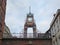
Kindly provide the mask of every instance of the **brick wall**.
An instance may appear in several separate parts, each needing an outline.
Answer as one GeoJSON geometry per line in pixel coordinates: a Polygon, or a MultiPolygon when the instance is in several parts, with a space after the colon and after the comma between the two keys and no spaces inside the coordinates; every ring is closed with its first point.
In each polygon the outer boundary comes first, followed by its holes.
{"type": "Polygon", "coordinates": [[[3,39],[3,45],[53,45],[51,43],[51,39],[30,39],[32,38],[28,39],[23,39],[19,38],[21,39],[16,38],[14,39],[3,39]]]}
{"type": "Polygon", "coordinates": [[[6,0],[0,0],[0,45],[2,44],[2,39],[4,28],[5,18],[6,6],[6,0]]]}
{"type": "Polygon", "coordinates": [[[1,34],[2,32],[3,33],[4,29],[5,18],[6,6],[6,0],[0,0],[0,34],[0,38],[3,38],[1,37],[3,34],[1,34]]]}

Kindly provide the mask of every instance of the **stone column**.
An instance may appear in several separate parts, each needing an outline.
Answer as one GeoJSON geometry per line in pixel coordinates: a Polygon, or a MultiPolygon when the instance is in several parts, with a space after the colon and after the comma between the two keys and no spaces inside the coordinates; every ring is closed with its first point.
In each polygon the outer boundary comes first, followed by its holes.
{"type": "Polygon", "coordinates": [[[24,38],[27,38],[27,27],[24,27],[24,38]]]}
{"type": "Polygon", "coordinates": [[[33,29],[33,38],[36,38],[36,26],[34,26],[33,29]]]}

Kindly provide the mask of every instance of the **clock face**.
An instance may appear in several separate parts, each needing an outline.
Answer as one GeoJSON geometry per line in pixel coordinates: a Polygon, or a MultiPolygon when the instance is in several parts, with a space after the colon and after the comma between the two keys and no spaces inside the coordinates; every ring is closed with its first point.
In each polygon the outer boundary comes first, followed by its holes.
{"type": "Polygon", "coordinates": [[[28,21],[31,22],[32,22],[32,18],[28,18],[28,21]]]}

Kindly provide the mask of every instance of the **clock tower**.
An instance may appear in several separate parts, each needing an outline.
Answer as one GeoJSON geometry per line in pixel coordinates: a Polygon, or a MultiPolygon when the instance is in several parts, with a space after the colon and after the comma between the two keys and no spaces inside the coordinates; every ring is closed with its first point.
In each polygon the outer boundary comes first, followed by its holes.
{"type": "MultiPolygon", "coordinates": [[[[24,38],[27,38],[27,28],[29,28],[30,27],[33,28],[33,38],[35,38],[36,37],[36,25],[34,20],[34,15],[31,13],[31,11],[29,10],[29,13],[27,15],[26,21],[24,25],[24,38]]],[[[29,8],[30,9],[30,8],[29,8]]]]}

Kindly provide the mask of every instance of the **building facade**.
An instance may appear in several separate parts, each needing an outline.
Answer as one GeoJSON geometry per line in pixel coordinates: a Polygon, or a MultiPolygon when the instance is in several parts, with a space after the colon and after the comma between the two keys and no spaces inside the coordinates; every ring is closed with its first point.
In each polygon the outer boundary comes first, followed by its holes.
{"type": "Polygon", "coordinates": [[[6,27],[6,23],[4,27],[3,38],[12,38],[12,35],[9,28],[8,27],[7,25],[6,27]]]}
{"type": "Polygon", "coordinates": [[[51,23],[50,29],[51,31],[52,43],[52,45],[60,45],[60,9],[58,9],[56,13],[55,15],[54,13],[54,17],[51,23]]]}
{"type": "Polygon", "coordinates": [[[51,39],[44,39],[32,38],[12,38],[10,39],[6,38],[8,39],[3,39],[3,43],[1,44],[6,45],[53,45],[51,43],[51,39]]]}
{"type": "MultiPolygon", "coordinates": [[[[5,18],[6,6],[6,0],[0,0],[0,45],[51,45],[51,39],[49,38],[48,40],[48,38],[46,39],[42,38],[44,39],[38,38],[8,38],[8,35],[10,33],[9,29],[5,24],[5,18]],[[7,35],[3,34],[6,33],[7,33],[7,35]],[[5,38],[6,36],[7,38],[5,38]],[[48,42],[48,43],[47,44],[47,42],[48,42]]],[[[34,34],[36,31],[36,26],[34,25],[33,29],[34,27],[34,34]]],[[[27,19],[30,21],[31,21],[31,18],[27,19]]],[[[25,30],[26,28],[26,24],[24,28],[25,30]]],[[[31,26],[33,25],[29,25],[29,27],[31,26]]],[[[32,24],[34,23],[33,21],[32,24]]],[[[29,16],[30,16],[30,15],[29,14],[29,16]]]]}
{"type": "Polygon", "coordinates": [[[3,36],[2,34],[4,30],[4,28],[5,18],[6,6],[6,0],[0,0],[0,40],[3,36]]]}
{"type": "Polygon", "coordinates": [[[51,38],[51,32],[50,27],[45,33],[44,37],[45,36],[47,38],[51,38]]]}
{"type": "Polygon", "coordinates": [[[6,0],[0,0],[0,45],[2,44],[2,40],[4,28],[5,18],[6,6],[6,0]]]}

